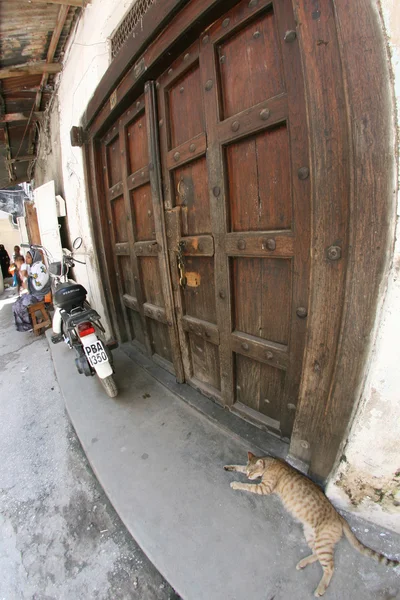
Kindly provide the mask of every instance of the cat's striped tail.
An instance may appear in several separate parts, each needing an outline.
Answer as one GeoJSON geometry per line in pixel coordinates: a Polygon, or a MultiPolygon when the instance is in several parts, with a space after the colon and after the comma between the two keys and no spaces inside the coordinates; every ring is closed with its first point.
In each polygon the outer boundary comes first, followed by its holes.
{"type": "Polygon", "coordinates": [[[352,546],[362,554],[368,556],[372,558],[381,564],[386,566],[397,567],[400,563],[399,561],[390,559],[383,555],[366,546],[358,540],[359,539],[355,536],[347,522],[342,518],[343,524],[343,531],[347,539],[352,546]]]}

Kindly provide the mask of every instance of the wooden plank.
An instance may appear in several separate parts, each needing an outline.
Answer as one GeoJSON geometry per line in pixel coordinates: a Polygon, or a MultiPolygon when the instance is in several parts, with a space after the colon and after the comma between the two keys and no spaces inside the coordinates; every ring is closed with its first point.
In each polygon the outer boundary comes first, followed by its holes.
{"type": "Polygon", "coordinates": [[[112,186],[108,191],[108,200],[111,201],[118,197],[122,195],[123,191],[123,186],[122,181],[121,181],[112,186]]]}
{"type": "Polygon", "coordinates": [[[218,345],[209,342],[209,341],[190,332],[188,336],[190,348],[192,365],[193,371],[193,375],[189,381],[191,385],[198,389],[204,394],[213,398],[220,402],[220,385],[221,387],[220,376],[219,351],[218,345]]]}
{"type": "Polygon", "coordinates": [[[33,202],[25,202],[24,205],[26,222],[28,233],[29,240],[30,244],[34,244],[41,245],[41,240],[36,209],[33,202]]]}
{"type": "Polygon", "coordinates": [[[131,201],[132,211],[134,215],[134,222],[135,238],[138,242],[141,241],[156,243],[156,228],[155,224],[152,200],[151,187],[150,183],[146,183],[146,184],[132,190],[131,191],[131,201]]]}
{"type": "Polygon", "coordinates": [[[123,302],[126,307],[138,312],[139,312],[139,304],[137,298],[132,297],[128,294],[123,294],[122,298],[123,302]]]}
{"type": "Polygon", "coordinates": [[[122,195],[121,195],[112,202],[110,206],[112,218],[112,224],[114,231],[114,235],[116,244],[122,243],[126,243],[128,238],[128,224],[124,204],[124,200],[122,195]]]}
{"type": "MultiPolygon", "coordinates": [[[[53,62],[56,50],[68,15],[69,9],[68,3],[66,6],[61,6],[58,13],[55,26],[50,42],[47,54],[46,62],[50,64],[53,62]]],[[[43,74],[39,89],[36,96],[34,105],[36,111],[40,110],[41,103],[43,91],[47,83],[49,74],[47,72],[43,74]]]]}
{"type": "Polygon", "coordinates": [[[165,309],[151,303],[145,301],[143,308],[145,316],[152,319],[160,322],[166,324],[168,323],[168,321],[165,309]]]}
{"type": "Polygon", "coordinates": [[[84,147],[83,158],[84,156],[84,167],[89,176],[87,188],[90,209],[89,214],[89,220],[95,251],[93,259],[98,266],[102,283],[101,294],[104,300],[105,311],[113,331],[113,335],[120,341],[126,341],[126,337],[124,337],[124,328],[121,311],[117,310],[117,306],[114,300],[114,283],[111,278],[111,274],[106,265],[112,264],[110,240],[108,234],[108,223],[104,208],[104,202],[99,203],[100,197],[103,198],[104,188],[101,160],[101,154],[98,142],[91,140],[84,147]]]}
{"type": "Polygon", "coordinates": [[[206,142],[206,135],[202,132],[193,138],[176,147],[167,154],[167,169],[174,169],[179,166],[195,159],[205,154],[207,145],[206,142]]]}
{"type": "MultiPolygon", "coordinates": [[[[387,159],[394,156],[393,127],[394,109],[384,34],[373,7],[364,0],[338,0],[335,4],[336,25],[347,93],[346,102],[350,132],[351,153],[345,164],[353,165],[350,203],[350,216],[347,261],[347,282],[333,382],[328,395],[312,418],[313,423],[306,422],[312,412],[311,403],[307,407],[304,396],[295,425],[292,452],[298,450],[300,439],[311,440],[310,457],[312,471],[322,480],[326,479],[341,453],[357,404],[360,400],[373,341],[372,334],[381,302],[381,287],[386,280],[392,255],[396,221],[395,196],[393,192],[395,162],[387,159]]],[[[307,355],[307,378],[304,394],[318,392],[319,388],[310,385],[310,371],[312,355],[307,355]]],[[[319,370],[319,385],[324,385],[323,374],[329,366],[314,354],[319,370]]],[[[310,34],[307,34],[305,52],[310,49],[310,34]]],[[[315,23],[308,23],[307,29],[315,29],[315,23]]],[[[332,33],[329,38],[321,37],[331,45],[332,33]]],[[[316,307],[322,316],[322,304],[316,307]]],[[[308,80],[316,72],[312,68],[308,80]]],[[[315,102],[314,97],[311,104],[314,110],[315,102]]],[[[331,311],[329,304],[324,310],[331,311]]],[[[317,351],[313,343],[312,350],[317,351]]]]}
{"type": "MultiPolygon", "coordinates": [[[[124,329],[123,337],[130,337],[130,323],[126,307],[122,300],[124,292],[123,285],[124,278],[120,272],[120,266],[119,257],[117,257],[114,250],[116,246],[117,242],[126,241],[126,240],[117,239],[120,233],[120,228],[113,212],[111,203],[104,202],[105,213],[108,223],[107,231],[110,247],[111,260],[107,264],[110,273],[113,277],[113,293],[118,302],[123,319],[124,329]],[[111,270],[109,267],[112,265],[111,270]]],[[[101,144],[101,150],[102,176],[105,190],[109,190],[112,184],[113,178],[116,178],[115,170],[108,159],[107,152],[108,148],[105,144],[101,144]]],[[[116,158],[114,161],[119,163],[116,158]]],[[[115,150],[115,157],[117,152],[115,150]]],[[[119,145],[116,147],[119,149],[119,145]]]]}
{"type": "Polygon", "coordinates": [[[235,397],[232,350],[231,345],[232,318],[230,270],[229,259],[225,250],[225,241],[228,219],[226,202],[228,193],[227,184],[224,172],[224,156],[217,129],[217,125],[219,121],[219,94],[214,45],[210,44],[208,35],[203,37],[200,56],[200,64],[205,115],[207,138],[207,157],[208,179],[211,219],[215,248],[215,254],[214,258],[216,319],[220,335],[221,398],[224,405],[228,407],[233,405],[235,397]]]}
{"type": "Polygon", "coordinates": [[[302,23],[299,42],[303,58],[303,65],[308,112],[311,159],[313,226],[311,243],[313,260],[310,291],[307,342],[299,401],[290,448],[290,452],[299,459],[310,464],[310,473],[316,476],[326,475],[332,464],[331,445],[343,429],[340,408],[332,405],[330,392],[334,375],[343,305],[344,288],[347,262],[348,236],[350,164],[348,121],[345,90],[341,68],[342,62],[336,31],[334,6],[330,3],[320,6],[317,20],[312,17],[315,6],[313,0],[304,0],[297,8],[297,21],[302,23]],[[341,260],[330,261],[327,257],[327,249],[332,245],[339,245],[342,249],[341,260]],[[325,454],[329,447],[329,459],[325,454]],[[320,40],[329,41],[321,45],[320,40]]]}
{"type": "Polygon", "coordinates": [[[30,180],[30,178],[28,174],[20,177],[18,177],[13,180],[3,184],[2,187],[2,188],[6,189],[9,187],[13,187],[21,183],[29,182],[30,180]]]}
{"type": "MultiPolygon", "coordinates": [[[[238,5],[237,9],[230,12],[229,22],[227,26],[217,26],[213,28],[212,39],[213,44],[219,39],[216,49],[220,65],[221,93],[221,111],[224,118],[236,115],[257,105],[264,100],[278,95],[284,91],[284,85],[282,68],[275,23],[275,14],[271,11],[267,12],[263,11],[256,16],[249,14],[248,5],[243,2],[238,5]],[[267,64],[268,76],[264,76],[267,64]],[[235,80],[235,85],[230,85],[231,80],[235,80]],[[235,30],[232,35],[228,35],[231,30],[235,30]],[[244,56],[243,52],[245,46],[247,51],[244,56]],[[243,65],[245,55],[246,69],[243,65]],[[268,57],[263,60],[259,57],[268,57]]],[[[266,2],[258,2],[257,9],[261,9],[266,2]]]]}
{"type": "Polygon", "coordinates": [[[214,255],[214,243],[212,235],[199,235],[201,236],[186,237],[182,237],[181,241],[183,244],[183,254],[187,256],[208,256],[210,257],[214,255]]]}
{"type": "Polygon", "coordinates": [[[255,336],[283,344],[289,344],[291,324],[292,286],[292,260],[272,257],[237,257],[232,262],[232,299],[234,307],[233,314],[236,329],[255,336]]]}
{"type": "MultiPolygon", "coordinates": [[[[69,10],[69,6],[72,3],[68,3],[68,4],[61,6],[58,13],[55,26],[53,32],[50,42],[47,54],[47,63],[52,63],[55,55],[56,51],[65,23],[69,10]]],[[[42,88],[46,82],[42,80],[42,88]]]]}
{"type": "Polygon", "coordinates": [[[201,88],[200,73],[199,67],[197,66],[175,80],[170,86],[168,90],[168,110],[167,117],[169,121],[169,138],[170,148],[176,148],[200,134],[204,129],[204,123],[201,88]]]}
{"type": "Polygon", "coordinates": [[[25,112],[18,113],[12,113],[2,114],[0,117],[0,123],[6,123],[29,120],[34,121],[38,121],[43,118],[44,112],[35,112],[31,113],[25,112]]]}
{"type": "Polygon", "coordinates": [[[222,143],[238,139],[245,137],[254,132],[271,127],[282,122],[286,121],[288,115],[287,100],[286,94],[282,94],[278,96],[261,102],[256,106],[243,110],[243,111],[228,118],[217,125],[219,137],[222,143]]]}
{"type": "MultiPolygon", "coordinates": [[[[228,6],[225,5],[223,14],[216,19],[210,22],[205,32],[209,37],[211,42],[215,44],[226,41],[234,41],[236,31],[246,26],[248,21],[253,22],[256,20],[259,13],[273,12],[267,9],[272,9],[272,0],[258,0],[250,4],[247,2],[232,3],[228,6]],[[229,9],[229,16],[227,17],[228,13],[225,12],[229,9]]],[[[264,49],[264,55],[270,53],[275,54],[275,49],[264,49]]],[[[243,67],[243,63],[238,62],[238,70],[243,67]]],[[[268,31],[266,36],[271,37],[271,33],[268,31]]],[[[260,76],[257,71],[257,84],[260,76]]],[[[277,61],[274,55],[272,60],[277,61]]],[[[255,51],[259,54],[259,48],[255,51]]],[[[254,31],[259,30],[256,27],[254,31]]]]}
{"type": "MultiPolygon", "coordinates": [[[[5,151],[5,156],[7,160],[6,166],[10,183],[10,185],[16,180],[16,176],[14,168],[11,162],[12,157],[11,152],[11,146],[9,136],[8,127],[5,122],[2,127],[4,139],[5,151]]],[[[3,94],[3,85],[0,80],[0,114],[5,113],[5,102],[3,94]]]]}
{"type": "Polygon", "coordinates": [[[264,362],[281,369],[287,369],[289,362],[288,346],[283,344],[276,343],[259,338],[242,332],[234,331],[232,334],[232,350],[236,353],[248,356],[260,362],[264,362]]]}
{"type": "Polygon", "coordinates": [[[157,85],[163,87],[167,94],[171,86],[172,82],[176,82],[177,79],[181,80],[183,74],[190,70],[192,71],[197,64],[199,59],[199,40],[197,40],[190,46],[185,49],[184,53],[181,54],[158,79],[157,85]]]}
{"type": "Polygon", "coordinates": [[[23,155],[19,156],[16,158],[9,159],[8,162],[11,163],[24,162],[28,162],[34,159],[35,159],[35,155],[31,155],[31,154],[29,155],[23,155]]]}
{"type": "Polygon", "coordinates": [[[188,315],[182,316],[182,326],[184,331],[192,333],[200,337],[205,339],[215,345],[219,345],[220,341],[219,331],[217,326],[206,321],[192,317],[188,315]]]}
{"type": "Polygon", "coordinates": [[[292,191],[293,187],[292,178],[289,128],[286,123],[278,127],[262,131],[258,130],[256,135],[228,145],[225,151],[227,176],[229,181],[229,203],[230,227],[232,231],[249,231],[281,229],[291,229],[293,220],[292,191]],[[242,173],[247,173],[245,178],[242,173]]]}
{"type": "Polygon", "coordinates": [[[27,75],[44,74],[42,73],[54,74],[60,72],[63,66],[59,63],[48,63],[44,61],[37,61],[35,62],[27,63],[10,67],[2,68],[0,70],[0,80],[9,78],[22,77],[27,75]]]}
{"type": "MultiPolygon", "coordinates": [[[[149,152],[147,135],[146,118],[144,111],[141,113],[127,125],[127,142],[130,149],[129,152],[129,158],[128,173],[133,174],[146,167],[149,162],[149,152]],[[134,147],[136,151],[132,151],[134,147]]],[[[143,171],[140,176],[144,177],[143,171]]]]}
{"type": "Polygon", "coordinates": [[[91,0],[29,0],[29,3],[40,4],[49,4],[66,5],[83,8],[87,5],[91,3],[91,0]]]}
{"type": "MultiPolygon", "coordinates": [[[[130,154],[136,150],[136,145],[128,144],[126,128],[127,121],[124,119],[120,119],[118,129],[120,143],[121,161],[121,168],[123,192],[125,214],[128,226],[127,229],[127,234],[129,261],[129,268],[133,277],[133,286],[135,294],[136,304],[136,309],[139,314],[139,321],[133,324],[136,339],[141,337],[148,355],[152,355],[151,333],[145,317],[143,306],[144,300],[144,292],[140,272],[139,264],[135,250],[135,245],[136,239],[135,232],[137,228],[136,217],[132,204],[131,197],[131,191],[129,185],[129,165],[131,161],[130,154]],[[136,331],[141,328],[141,335],[137,336],[136,331]]],[[[143,108],[143,96],[138,101],[141,111],[143,108]]],[[[137,147],[137,150],[140,154],[141,149],[137,147]]],[[[115,133],[112,128],[111,136],[115,133]]],[[[132,109],[128,109],[129,113],[131,113],[132,109]]]]}
{"type": "Polygon", "coordinates": [[[129,256],[130,249],[129,248],[129,243],[116,243],[115,247],[115,251],[116,255],[121,256],[126,255],[124,256],[129,256]]]}
{"type": "Polygon", "coordinates": [[[254,232],[227,233],[225,243],[226,251],[229,256],[265,256],[288,257],[292,257],[294,253],[294,238],[293,233],[278,231],[267,231],[263,233],[254,232]]]}
{"type": "Polygon", "coordinates": [[[141,186],[150,181],[149,169],[147,165],[145,167],[141,168],[137,171],[129,176],[127,181],[129,190],[133,190],[141,186]]]}
{"type": "MultiPolygon", "coordinates": [[[[53,62],[55,54],[69,10],[69,5],[61,6],[57,16],[56,22],[48,50],[46,61],[49,64],[53,62]]],[[[45,72],[42,77],[38,92],[37,92],[34,104],[34,110],[39,112],[42,101],[43,91],[45,88],[49,77],[49,73],[45,72]]],[[[28,148],[30,152],[34,152],[34,143],[36,135],[36,128],[32,127],[29,134],[28,148]]],[[[28,168],[28,172],[32,165],[33,167],[33,162],[28,168]]]]}
{"type": "Polygon", "coordinates": [[[298,175],[299,169],[310,164],[310,150],[308,134],[305,94],[301,57],[298,38],[293,42],[285,42],[287,31],[296,31],[296,18],[293,12],[293,3],[289,0],[284,0],[274,4],[274,11],[277,21],[276,25],[282,58],[288,105],[288,126],[290,133],[290,159],[289,163],[292,210],[293,250],[292,269],[292,299],[290,313],[291,332],[290,345],[290,363],[287,368],[281,414],[279,419],[283,437],[289,439],[292,432],[299,395],[299,388],[302,375],[304,350],[306,343],[307,324],[308,318],[298,316],[297,311],[300,307],[309,313],[310,258],[312,253],[311,246],[311,186],[314,185],[312,178],[300,179],[298,175]]]}
{"type": "Polygon", "coordinates": [[[150,241],[138,242],[134,243],[134,249],[136,256],[157,256],[160,251],[160,248],[157,242],[155,241],[150,241]]]}
{"type": "Polygon", "coordinates": [[[180,208],[181,223],[180,223],[182,236],[196,236],[213,232],[212,228],[210,212],[210,199],[208,185],[207,163],[206,156],[203,157],[176,168],[168,179],[171,181],[171,197],[167,201],[170,208],[172,201],[180,208]]]}
{"type": "Polygon", "coordinates": [[[259,428],[260,424],[264,425],[265,429],[281,436],[280,424],[279,421],[272,419],[266,415],[260,415],[259,411],[252,409],[246,405],[240,402],[236,402],[234,406],[232,407],[232,411],[251,423],[256,424],[259,428]]]}
{"type": "Polygon", "coordinates": [[[167,236],[164,217],[162,189],[162,181],[158,135],[157,101],[154,82],[147,82],[145,88],[146,116],[148,139],[148,145],[150,153],[150,177],[152,194],[154,218],[156,231],[156,240],[160,249],[158,256],[161,278],[161,286],[163,293],[165,303],[166,317],[168,323],[169,337],[172,359],[176,374],[177,379],[180,383],[184,381],[184,374],[180,349],[176,317],[174,309],[172,290],[167,249],[167,236]]]}

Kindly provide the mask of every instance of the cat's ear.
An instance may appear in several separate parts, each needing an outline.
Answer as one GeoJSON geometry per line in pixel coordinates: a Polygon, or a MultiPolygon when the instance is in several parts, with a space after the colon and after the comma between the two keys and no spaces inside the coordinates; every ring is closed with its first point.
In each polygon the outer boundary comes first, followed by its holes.
{"type": "Polygon", "coordinates": [[[262,467],[263,468],[265,467],[265,463],[264,459],[260,458],[262,459],[258,459],[257,461],[257,465],[262,467]]]}
{"type": "Polygon", "coordinates": [[[255,456],[252,452],[248,452],[248,460],[251,461],[255,456]]]}

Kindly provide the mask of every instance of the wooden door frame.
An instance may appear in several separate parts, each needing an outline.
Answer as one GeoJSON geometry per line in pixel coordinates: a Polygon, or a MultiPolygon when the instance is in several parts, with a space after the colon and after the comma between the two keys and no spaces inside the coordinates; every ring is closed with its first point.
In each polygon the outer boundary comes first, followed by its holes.
{"type": "MultiPolygon", "coordinates": [[[[371,0],[292,0],[297,24],[297,38],[287,43],[299,43],[306,93],[306,107],[309,125],[310,157],[309,167],[312,187],[311,273],[307,339],[299,400],[290,448],[290,455],[309,465],[310,473],[321,482],[327,478],[339,456],[360,397],[373,336],[382,285],[392,258],[395,222],[394,109],[387,49],[379,13],[371,0]],[[320,87],[329,88],[329,93],[320,95],[320,87]]],[[[188,46],[199,33],[238,2],[219,0],[158,0],[144,16],[142,28],[135,37],[131,36],[104,75],[88,105],[81,123],[85,133],[85,159],[93,236],[105,286],[108,308],[116,334],[121,335],[110,292],[116,283],[106,266],[109,252],[106,238],[103,233],[96,186],[96,146],[100,137],[108,127],[143,90],[144,82],[157,76],[188,46]]]]}

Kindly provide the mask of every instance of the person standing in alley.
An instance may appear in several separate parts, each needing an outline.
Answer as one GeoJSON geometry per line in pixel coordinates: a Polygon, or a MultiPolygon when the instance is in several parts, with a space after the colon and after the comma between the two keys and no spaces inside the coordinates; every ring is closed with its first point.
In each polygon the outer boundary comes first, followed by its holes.
{"type": "Polygon", "coordinates": [[[2,274],[4,279],[10,276],[9,272],[10,262],[10,258],[3,244],[0,244],[0,263],[2,274]]]}

